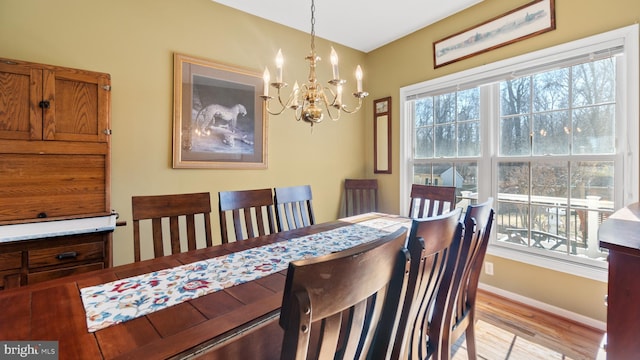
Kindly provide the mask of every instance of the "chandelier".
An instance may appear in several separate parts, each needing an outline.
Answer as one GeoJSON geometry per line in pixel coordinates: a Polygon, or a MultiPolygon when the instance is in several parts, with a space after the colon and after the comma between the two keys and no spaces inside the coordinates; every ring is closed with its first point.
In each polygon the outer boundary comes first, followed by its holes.
{"type": "Polygon", "coordinates": [[[343,86],[347,81],[339,78],[338,57],[333,47],[331,48],[332,80],[327,81],[332,87],[324,86],[318,83],[316,75],[316,65],[320,58],[316,55],[315,46],[315,4],[312,0],[311,5],[311,52],[305,59],[309,61],[309,74],[308,81],[299,86],[297,81],[288,97],[283,98],[281,91],[288,84],[282,80],[283,64],[283,57],[280,49],[276,57],[276,81],[270,83],[270,73],[266,67],[263,75],[264,87],[262,98],[269,113],[273,115],[279,115],[288,109],[292,109],[297,121],[303,120],[312,126],[323,120],[323,107],[329,116],[334,121],[339,119],[342,112],[355,113],[361,108],[363,99],[369,94],[362,90],[362,69],[358,64],[355,74],[357,87],[353,95],[359,101],[355,108],[349,109],[342,101],[343,86]],[[270,100],[277,98],[279,105],[279,110],[273,111],[269,108],[270,100]],[[269,86],[275,88],[277,93],[275,97],[269,95],[269,86]]]}

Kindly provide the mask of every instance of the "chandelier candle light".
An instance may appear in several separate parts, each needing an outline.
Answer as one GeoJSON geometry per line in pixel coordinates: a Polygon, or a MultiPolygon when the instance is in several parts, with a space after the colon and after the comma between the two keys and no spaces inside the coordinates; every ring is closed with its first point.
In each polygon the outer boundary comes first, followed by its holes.
{"type": "Polygon", "coordinates": [[[369,94],[362,90],[362,82],[363,74],[360,65],[357,66],[355,74],[356,80],[356,91],[352,95],[359,100],[355,109],[349,110],[342,102],[343,86],[347,81],[339,78],[338,56],[335,50],[331,48],[330,60],[332,65],[332,80],[327,82],[335,88],[335,92],[330,88],[319,84],[316,75],[316,63],[321,59],[316,55],[315,46],[315,4],[312,0],[311,5],[311,52],[305,59],[309,61],[310,68],[308,82],[300,86],[295,82],[292,91],[286,100],[282,99],[281,89],[287,86],[282,77],[283,71],[283,55],[279,49],[276,58],[276,81],[270,83],[271,78],[268,68],[265,68],[263,77],[264,83],[263,95],[260,96],[265,103],[267,111],[273,115],[280,115],[287,109],[293,110],[296,120],[308,122],[311,126],[323,120],[323,106],[332,120],[338,120],[342,111],[349,113],[355,113],[361,108],[363,99],[369,94]],[[277,90],[277,98],[281,108],[277,111],[272,111],[269,107],[270,100],[275,98],[269,95],[269,85],[277,90]],[[335,109],[333,113],[331,108],[335,109]]]}

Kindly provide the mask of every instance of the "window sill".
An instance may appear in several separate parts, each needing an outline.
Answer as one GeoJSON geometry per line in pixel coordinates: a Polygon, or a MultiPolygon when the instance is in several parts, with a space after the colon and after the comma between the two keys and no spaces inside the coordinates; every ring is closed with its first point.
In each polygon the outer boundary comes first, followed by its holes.
{"type": "Polygon", "coordinates": [[[608,280],[608,263],[603,261],[602,264],[588,264],[577,261],[568,260],[566,257],[558,258],[544,254],[538,254],[528,251],[521,250],[498,244],[491,243],[487,250],[488,254],[536,266],[577,276],[606,283],[608,280]]]}

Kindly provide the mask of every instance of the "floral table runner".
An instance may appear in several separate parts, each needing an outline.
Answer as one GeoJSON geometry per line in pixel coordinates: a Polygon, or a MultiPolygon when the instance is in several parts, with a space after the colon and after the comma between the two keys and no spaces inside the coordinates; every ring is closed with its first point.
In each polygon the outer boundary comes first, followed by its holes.
{"type": "Polygon", "coordinates": [[[346,249],[376,239],[408,224],[404,222],[382,219],[374,219],[368,221],[298,238],[292,239],[222,256],[149,273],[81,289],[82,300],[85,307],[88,331],[92,332],[148,314],[201,296],[263,277],[287,269],[289,261],[319,256],[346,249]]]}

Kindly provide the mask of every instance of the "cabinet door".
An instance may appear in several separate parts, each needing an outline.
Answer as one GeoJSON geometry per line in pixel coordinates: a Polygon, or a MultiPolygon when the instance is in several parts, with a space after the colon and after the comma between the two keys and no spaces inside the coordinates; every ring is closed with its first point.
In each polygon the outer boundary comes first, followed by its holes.
{"type": "Polygon", "coordinates": [[[8,288],[20,286],[21,280],[21,276],[22,254],[19,250],[14,252],[2,253],[0,251],[0,290],[8,288]]]}
{"type": "Polygon", "coordinates": [[[50,107],[44,110],[43,129],[43,140],[58,140],[96,142],[107,142],[108,132],[110,84],[109,75],[70,69],[45,69],[43,75],[44,88],[43,98],[49,101],[50,107]]]}
{"type": "Polygon", "coordinates": [[[19,140],[38,140],[42,138],[42,110],[39,106],[42,96],[42,70],[3,59],[0,63],[0,139],[19,140]]]}

